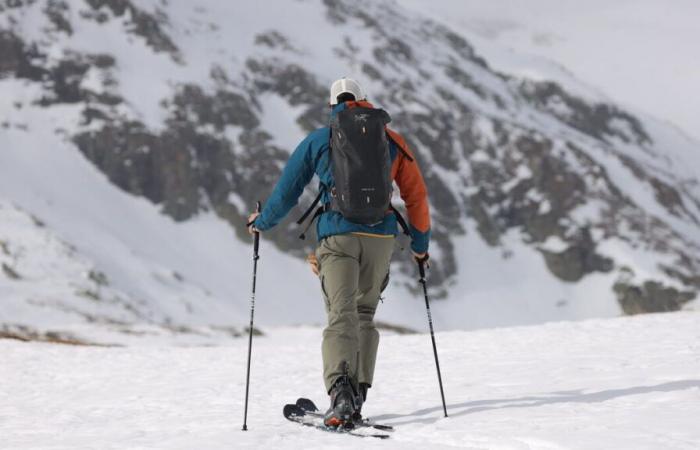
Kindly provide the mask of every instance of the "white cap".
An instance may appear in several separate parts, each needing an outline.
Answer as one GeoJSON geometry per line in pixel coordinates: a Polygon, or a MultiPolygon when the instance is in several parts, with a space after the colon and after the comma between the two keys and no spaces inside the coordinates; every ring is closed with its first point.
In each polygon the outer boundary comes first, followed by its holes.
{"type": "Polygon", "coordinates": [[[349,78],[341,78],[332,83],[330,90],[330,97],[329,101],[330,105],[335,105],[338,103],[337,98],[341,93],[349,93],[354,95],[357,101],[366,99],[363,89],[357,81],[349,78]]]}

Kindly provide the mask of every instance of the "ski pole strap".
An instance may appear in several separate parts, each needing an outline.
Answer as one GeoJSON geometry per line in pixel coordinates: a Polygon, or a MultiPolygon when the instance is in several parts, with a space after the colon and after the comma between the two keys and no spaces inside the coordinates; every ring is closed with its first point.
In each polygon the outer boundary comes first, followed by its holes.
{"type": "Polygon", "coordinates": [[[395,214],[397,221],[402,229],[404,234],[410,237],[410,232],[407,223],[399,211],[392,205],[390,205],[390,207],[391,211],[395,214]]]}

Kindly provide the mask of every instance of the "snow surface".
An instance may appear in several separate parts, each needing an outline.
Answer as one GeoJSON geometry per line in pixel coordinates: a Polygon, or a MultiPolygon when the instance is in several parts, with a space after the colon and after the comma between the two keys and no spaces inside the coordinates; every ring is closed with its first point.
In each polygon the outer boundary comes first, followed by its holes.
{"type": "Polygon", "coordinates": [[[287,449],[309,448],[490,449],[698,449],[700,440],[697,418],[700,413],[700,313],[686,312],[524,327],[436,334],[450,418],[443,418],[429,335],[385,335],[381,342],[376,378],[364,410],[366,416],[397,428],[389,440],[383,441],[328,434],[287,422],[281,415],[282,405],[303,395],[312,398],[322,408],[327,403],[321,380],[320,343],[321,329],[311,327],[275,329],[254,340],[248,431],[242,432],[247,338],[217,347],[142,346],[121,348],[76,347],[0,340],[3,363],[0,367],[0,447],[10,449],[228,449],[232,448],[287,449]]]}

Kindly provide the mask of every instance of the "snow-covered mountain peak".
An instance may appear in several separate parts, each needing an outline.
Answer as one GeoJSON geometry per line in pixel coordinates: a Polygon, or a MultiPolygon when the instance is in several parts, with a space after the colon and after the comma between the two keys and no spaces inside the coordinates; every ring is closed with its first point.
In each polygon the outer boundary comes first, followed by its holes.
{"type": "MultiPolygon", "coordinates": [[[[434,230],[431,294],[445,300],[436,306],[436,319],[444,327],[472,327],[686,308],[700,286],[700,199],[698,145],[664,124],[624,109],[591,92],[582,95],[564,82],[534,81],[494,71],[474,46],[456,31],[388,2],[313,1],[252,3],[88,0],[7,3],[0,12],[0,107],[3,112],[0,160],[0,195],[43,218],[57,235],[71,242],[84,239],[83,249],[119,289],[163,312],[177,294],[161,295],[139,263],[174,271],[197,286],[186,302],[203,308],[188,317],[166,312],[157,321],[208,322],[219,306],[239,319],[247,301],[248,254],[244,220],[255,201],[267,197],[291,150],[306,133],[327,123],[326,88],[335,77],[350,75],[361,80],[374,103],[387,109],[418,157],[430,191],[434,230]],[[116,258],[107,242],[119,242],[121,254],[116,258]],[[216,309],[205,302],[209,291],[216,309]]],[[[289,264],[294,274],[304,271],[302,262],[283,255],[303,256],[314,244],[300,241],[293,221],[316,194],[311,187],[284,224],[264,236],[275,261],[266,266],[277,287],[268,291],[271,321],[320,320],[315,280],[307,274],[292,277],[282,268],[289,264]]],[[[416,292],[413,263],[400,252],[394,267],[385,320],[417,325],[422,319],[419,302],[407,300],[416,292]]]]}

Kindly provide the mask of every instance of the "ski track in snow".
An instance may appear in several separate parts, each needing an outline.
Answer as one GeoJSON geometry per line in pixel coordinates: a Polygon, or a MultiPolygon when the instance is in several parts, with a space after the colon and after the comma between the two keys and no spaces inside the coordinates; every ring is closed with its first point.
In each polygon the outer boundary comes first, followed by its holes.
{"type": "Polygon", "coordinates": [[[328,434],[287,422],[281,414],[283,404],[308,395],[324,408],[326,401],[321,382],[320,329],[312,327],[273,329],[269,335],[254,339],[251,392],[247,432],[241,432],[244,394],[247,339],[237,339],[230,345],[209,347],[141,346],[117,348],[77,347],[0,340],[3,363],[0,367],[0,449],[154,449],[307,448],[344,449],[349,447],[419,449],[431,448],[502,449],[697,449],[700,445],[697,419],[700,409],[700,313],[686,312],[612,319],[552,323],[540,326],[438,333],[437,338],[450,417],[443,419],[429,335],[383,335],[375,381],[364,414],[397,427],[390,440],[383,441],[328,434]]]}

